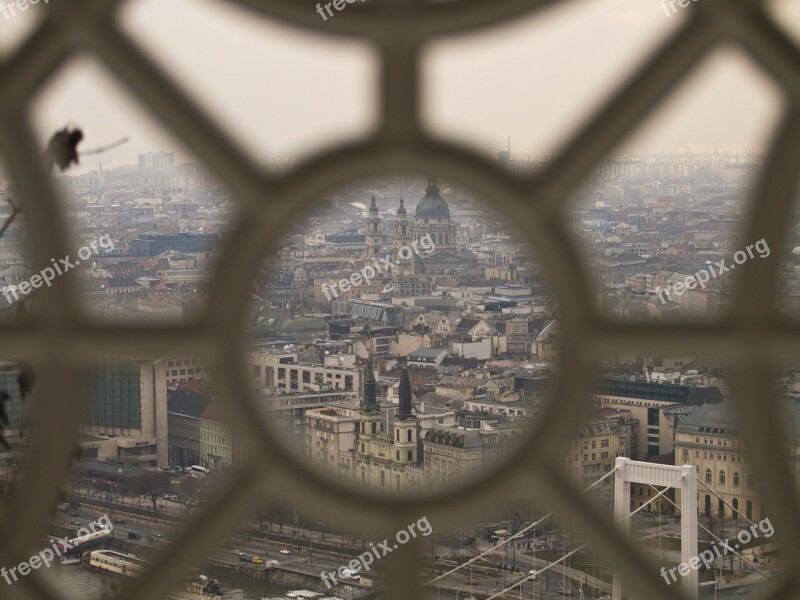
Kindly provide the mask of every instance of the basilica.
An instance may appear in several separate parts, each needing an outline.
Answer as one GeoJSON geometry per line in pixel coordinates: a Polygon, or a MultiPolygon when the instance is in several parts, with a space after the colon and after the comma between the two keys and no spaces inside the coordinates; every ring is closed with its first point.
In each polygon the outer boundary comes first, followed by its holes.
{"type": "Polygon", "coordinates": [[[397,258],[402,248],[422,244],[433,245],[432,249],[421,254],[417,252],[408,260],[404,260],[394,275],[398,277],[414,275],[434,275],[453,274],[474,271],[478,262],[476,256],[466,248],[459,250],[458,237],[458,226],[452,219],[448,203],[442,196],[436,178],[429,177],[424,196],[417,205],[414,216],[410,220],[402,195],[391,235],[391,241],[387,241],[387,232],[382,231],[381,218],[374,194],[371,200],[366,223],[364,256],[368,259],[383,256],[389,254],[397,258]]]}

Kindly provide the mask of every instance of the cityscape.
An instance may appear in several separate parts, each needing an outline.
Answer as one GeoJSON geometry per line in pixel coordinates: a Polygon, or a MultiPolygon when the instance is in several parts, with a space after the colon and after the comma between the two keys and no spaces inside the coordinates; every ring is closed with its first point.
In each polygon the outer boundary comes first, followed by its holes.
{"type": "MultiPolygon", "coordinates": [[[[252,283],[248,325],[247,367],[258,406],[267,426],[315,471],[339,485],[391,494],[422,495],[449,491],[479,479],[513,456],[550,402],[551,384],[560,367],[559,311],[543,266],[521,233],[483,198],[433,174],[378,177],[331,192],[287,232],[252,283]]],[[[248,458],[226,416],[226,401],[214,389],[213,370],[198,356],[172,353],[155,356],[134,354],[99,357],[86,376],[86,397],[71,480],[52,525],[53,536],[79,539],[81,552],[63,555],[96,571],[140,570],[188,515],[202,508],[209,488],[223,481],[248,458]],[[88,522],[107,512],[112,515],[115,536],[80,537],[88,522]]],[[[771,256],[766,238],[748,247],[735,237],[745,216],[744,196],[763,157],[754,147],[678,147],[606,162],[572,205],[571,230],[583,246],[598,308],[614,319],[691,320],[724,312],[735,278],[709,275],[710,265],[760,259],[780,261],[785,284],[782,306],[788,314],[800,307],[800,221],[795,214],[790,247],[771,256]]],[[[578,490],[592,489],[592,500],[611,515],[622,458],[657,467],[694,466],[697,482],[695,522],[702,549],[752,526],[764,525],[740,552],[715,556],[698,569],[700,592],[725,598],[765,587],[783,564],[766,528],[769,516],[732,415],[731,369],[723,354],[618,352],[600,366],[596,385],[573,437],[563,442],[563,469],[578,490]]],[[[149,322],[187,320],[201,312],[208,293],[208,277],[236,208],[228,193],[198,164],[178,161],[173,151],[155,150],[138,156],[138,163],[55,178],[81,228],[73,242],[89,247],[94,239],[111,240],[72,272],[91,317],[149,322]]],[[[503,592],[525,598],[611,598],[614,569],[585,545],[541,498],[518,497],[454,531],[430,528],[424,574],[438,597],[485,600],[503,592]]],[[[371,598],[381,588],[381,563],[359,575],[351,561],[367,542],[361,533],[317,521],[288,503],[252,516],[208,558],[207,577],[187,584],[187,592],[213,598],[220,585],[241,599],[305,591],[293,597],[371,598]]],[[[630,523],[650,557],[668,572],[681,562],[681,490],[642,483],[629,485],[630,523]]],[[[32,277],[13,184],[4,176],[1,193],[8,226],[0,235],[1,285],[26,295],[1,307],[5,318],[38,311],[37,291],[22,288],[32,277]]],[[[29,446],[25,356],[5,356],[0,369],[8,419],[0,461],[4,487],[10,485],[29,446]]],[[[782,370],[779,390],[786,407],[786,451],[799,478],[800,367],[782,370]]],[[[496,157],[503,167],[527,174],[541,167],[537,159],[513,151],[510,145],[496,157]]],[[[108,582],[89,574],[68,576],[77,587],[108,593],[108,582]]]]}
{"type": "Polygon", "coordinates": [[[800,540],[800,187],[800,3],[795,0],[419,0],[113,0],[0,0],[0,600],[789,600],[800,597],[800,540]]]}

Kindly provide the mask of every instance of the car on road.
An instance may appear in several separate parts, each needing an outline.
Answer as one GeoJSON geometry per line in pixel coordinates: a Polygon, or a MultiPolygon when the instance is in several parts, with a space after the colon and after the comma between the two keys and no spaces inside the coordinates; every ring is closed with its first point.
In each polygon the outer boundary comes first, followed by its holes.
{"type": "Polygon", "coordinates": [[[289,555],[291,554],[291,550],[284,548],[279,551],[280,554],[285,555],[289,555]]]}
{"type": "Polygon", "coordinates": [[[477,585],[479,584],[479,580],[475,578],[468,578],[464,580],[464,583],[471,586],[477,585]]]}
{"type": "Polygon", "coordinates": [[[264,564],[264,560],[262,558],[258,557],[252,557],[251,560],[252,563],[255,564],[259,565],[264,564]]]}
{"type": "Polygon", "coordinates": [[[245,555],[240,555],[240,561],[242,562],[246,562],[250,563],[251,562],[251,558],[249,556],[245,555]]]}
{"type": "Polygon", "coordinates": [[[737,593],[737,595],[747,595],[752,593],[752,591],[750,588],[744,587],[745,588],[741,588],[737,593]]]}
{"type": "Polygon", "coordinates": [[[129,531],[128,534],[128,539],[135,540],[139,540],[141,539],[141,535],[139,532],[135,531],[129,531]]]}
{"type": "Polygon", "coordinates": [[[241,557],[246,555],[246,553],[240,550],[233,550],[233,553],[241,557]]]}
{"type": "Polygon", "coordinates": [[[70,511],[69,514],[69,516],[74,517],[79,517],[80,515],[81,514],[77,511],[70,511]]]}
{"type": "Polygon", "coordinates": [[[81,521],[77,520],[73,520],[69,522],[69,523],[74,526],[79,526],[81,525],[81,521]]]}
{"type": "Polygon", "coordinates": [[[114,519],[111,521],[115,524],[125,524],[126,522],[127,521],[123,518],[122,518],[119,517],[114,519]]]}

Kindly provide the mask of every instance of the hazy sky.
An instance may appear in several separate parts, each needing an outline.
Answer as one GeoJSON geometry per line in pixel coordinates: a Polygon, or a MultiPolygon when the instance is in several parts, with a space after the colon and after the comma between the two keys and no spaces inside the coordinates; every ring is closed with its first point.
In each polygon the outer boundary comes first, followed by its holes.
{"type": "MultiPolygon", "coordinates": [[[[143,0],[132,2],[124,14],[125,25],[138,42],[238,140],[248,154],[307,155],[336,141],[360,136],[374,124],[374,61],[368,47],[267,22],[215,0],[143,0]]],[[[682,15],[666,16],[657,0],[585,0],[475,36],[452,39],[431,48],[424,75],[426,122],[437,134],[456,138],[494,156],[511,134],[513,147],[552,152],[679,22],[682,15]]],[[[763,142],[781,108],[778,90],[739,53],[728,50],[701,64],[692,80],[631,143],[649,145],[682,143],[757,144],[763,142]]],[[[52,131],[72,122],[86,130],[85,149],[129,135],[133,139],[127,146],[91,160],[87,157],[83,167],[95,167],[98,160],[109,166],[133,161],[140,151],[176,147],[167,134],[90,58],[75,62],[50,84],[33,106],[34,121],[43,143],[52,131]]],[[[34,10],[8,21],[0,18],[0,52],[9,51],[36,17],[34,10]]],[[[782,16],[800,30],[800,2],[782,1],[782,16]]]]}

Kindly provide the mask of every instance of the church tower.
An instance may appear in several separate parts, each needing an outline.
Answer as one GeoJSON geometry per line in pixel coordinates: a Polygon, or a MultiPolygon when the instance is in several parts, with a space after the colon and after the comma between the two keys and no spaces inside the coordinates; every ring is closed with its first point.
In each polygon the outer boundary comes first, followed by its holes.
{"type": "Polygon", "coordinates": [[[362,452],[366,451],[365,445],[370,438],[374,438],[380,435],[381,431],[381,416],[380,407],[377,401],[377,384],[374,374],[372,361],[370,360],[366,367],[363,379],[363,398],[360,409],[360,443],[363,449],[362,452]]]}
{"type": "Polygon", "coordinates": [[[418,447],[417,442],[418,431],[417,426],[417,421],[412,414],[412,397],[410,380],[407,367],[402,370],[399,389],[399,409],[394,421],[394,459],[401,464],[416,464],[418,447]]]}
{"type": "Polygon", "coordinates": [[[404,253],[404,256],[400,257],[400,250],[404,247],[411,248],[412,237],[411,228],[404,202],[402,195],[400,201],[400,205],[397,211],[397,216],[393,238],[393,244],[394,258],[398,260],[399,266],[402,265],[402,272],[414,273],[414,253],[409,257],[405,256],[408,252],[404,253]]]}
{"type": "Polygon", "coordinates": [[[366,232],[365,238],[366,246],[366,258],[373,258],[377,256],[380,251],[381,244],[380,227],[380,215],[376,203],[376,199],[373,192],[368,213],[366,232]]]}

